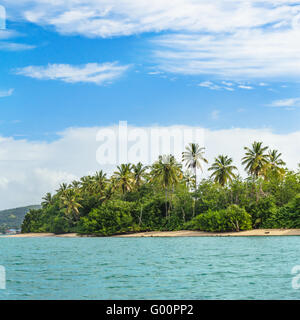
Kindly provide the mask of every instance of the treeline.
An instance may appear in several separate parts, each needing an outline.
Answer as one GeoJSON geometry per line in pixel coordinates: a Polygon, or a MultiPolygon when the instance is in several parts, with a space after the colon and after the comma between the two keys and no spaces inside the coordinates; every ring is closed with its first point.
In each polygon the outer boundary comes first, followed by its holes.
{"type": "Polygon", "coordinates": [[[205,157],[205,150],[197,144],[188,144],[179,163],[173,155],[162,156],[151,166],[124,164],[120,165],[110,178],[102,170],[91,176],[86,176],[69,184],[63,183],[54,195],[48,193],[43,199],[42,208],[38,210],[30,210],[25,217],[22,227],[22,233],[37,232],[67,233],[72,232],[105,236],[119,233],[158,230],[177,230],[184,229],[210,231],[237,231],[255,228],[300,228],[300,164],[298,171],[294,172],[287,169],[278,150],[271,150],[260,142],[254,142],[251,147],[245,147],[245,153],[242,162],[249,177],[242,179],[231,158],[224,155],[218,156],[208,169],[211,174],[210,178],[197,181],[197,170],[201,171],[203,163],[208,163],[205,157]]]}

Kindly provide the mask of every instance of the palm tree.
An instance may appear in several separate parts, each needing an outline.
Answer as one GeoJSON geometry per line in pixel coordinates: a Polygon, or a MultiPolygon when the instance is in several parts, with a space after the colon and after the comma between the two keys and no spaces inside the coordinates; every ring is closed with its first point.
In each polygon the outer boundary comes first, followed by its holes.
{"type": "Polygon", "coordinates": [[[121,189],[123,194],[132,190],[134,181],[132,171],[131,173],[132,168],[132,164],[120,164],[122,165],[117,167],[118,171],[115,171],[114,174],[117,184],[121,189]]]}
{"type": "Polygon", "coordinates": [[[194,189],[195,183],[195,177],[193,172],[189,170],[186,170],[183,176],[183,180],[186,185],[186,186],[190,191],[193,187],[194,189]]]}
{"type": "Polygon", "coordinates": [[[201,162],[208,163],[207,159],[204,156],[204,152],[205,148],[204,147],[200,147],[199,144],[195,143],[191,143],[186,147],[186,151],[182,153],[182,158],[183,162],[186,162],[186,166],[194,171],[195,181],[195,191],[197,187],[197,168],[203,171],[201,162]]]}
{"type": "Polygon", "coordinates": [[[102,193],[104,191],[107,181],[106,172],[105,174],[102,170],[98,172],[94,175],[94,179],[95,189],[96,191],[102,193]]]}
{"type": "Polygon", "coordinates": [[[44,200],[41,204],[43,208],[47,208],[46,207],[53,204],[53,198],[51,194],[52,193],[47,193],[42,199],[44,200]]]}
{"type": "Polygon", "coordinates": [[[282,153],[278,153],[280,152],[277,150],[270,150],[268,155],[269,159],[269,163],[271,167],[275,168],[277,167],[281,167],[286,165],[286,163],[281,159],[282,153]]]}
{"type": "Polygon", "coordinates": [[[267,146],[263,147],[261,142],[255,142],[252,144],[252,148],[245,147],[243,148],[247,151],[245,155],[242,159],[242,164],[246,166],[245,167],[246,171],[255,178],[259,176],[265,175],[265,173],[267,166],[269,162],[269,158],[268,154],[265,153],[268,148],[267,146]]]}
{"type": "Polygon", "coordinates": [[[285,169],[282,167],[286,165],[286,164],[281,158],[282,154],[277,150],[270,150],[268,156],[269,161],[268,168],[267,168],[269,173],[270,172],[274,174],[278,177],[283,177],[285,173],[285,169]]]}
{"type": "Polygon", "coordinates": [[[208,170],[213,172],[210,177],[214,179],[214,182],[218,183],[222,186],[226,185],[227,183],[232,181],[236,176],[233,171],[238,169],[237,168],[237,167],[232,165],[233,159],[223,155],[219,155],[215,160],[215,161],[212,165],[208,170]]]}
{"type": "Polygon", "coordinates": [[[81,200],[78,196],[78,195],[73,189],[69,189],[65,191],[60,198],[61,202],[61,207],[64,207],[66,216],[70,218],[71,219],[78,220],[79,216],[79,208],[81,208],[82,207],[80,203],[77,201],[81,200]]]}
{"type": "Polygon", "coordinates": [[[73,182],[72,180],[71,187],[71,188],[75,189],[79,189],[81,184],[79,181],[74,180],[73,182]]]}
{"type": "Polygon", "coordinates": [[[62,183],[62,185],[61,183],[58,190],[55,191],[59,194],[63,194],[68,188],[68,185],[66,183],[62,183]]]}
{"type": "Polygon", "coordinates": [[[171,155],[159,156],[159,159],[152,165],[152,169],[151,173],[152,179],[162,186],[165,191],[165,199],[166,217],[170,216],[169,215],[168,200],[168,195],[171,188],[174,189],[175,186],[179,181],[182,176],[181,165],[177,163],[175,157],[171,155]]]}
{"type": "Polygon", "coordinates": [[[133,175],[135,187],[139,188],[143,182],[145,177],[145,173],[148,168],[147,166],[142,166],[144,165],[140,162],[135,165],[132,166],[133,175]]]}
{"type": "Polygon", "coordinates": [[[94,187],[94,178],[92,176],[88,175],[89,176],[85,176],[80,179],[80,182],[83,190],[88,192],[92,192],[94,187]]]}

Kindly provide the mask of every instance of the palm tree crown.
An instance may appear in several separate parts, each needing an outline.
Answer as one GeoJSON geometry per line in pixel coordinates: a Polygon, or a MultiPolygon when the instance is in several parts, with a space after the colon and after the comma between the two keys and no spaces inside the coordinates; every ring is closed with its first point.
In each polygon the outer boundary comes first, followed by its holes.
{"type": "Polygon", "coordinates": [[[265,171],[268,164],[269,160],[268,154],[265,153],[268,148],[267,146],[263,147],[261,142],[255,142],[252,144],[252,148],[245,147],[243,148],[247,151],[245,155],[242,159],[242,164],[245,165],[245,168],[248,173],[257,178],[258,176],[266,174],[265,173],[265,171]]]}
{"type": "Polygon", "coordinates": [[[121,165],[117,167],[117,171],[114,172],[114,174],[116,181],[117,185],[121,188],[123,194],[125,194],[127,192],[132,190],[134,181],[132,171],[132,164],[121,164],[121,165]]]}
{"type": "Polygon", "coordinates": [[[53,198],[51,194],[51,193],[48,192],[42,199],[44,200],[41,204],[43,208],[44,208],[52,204],[53,204],[53,198]]]}
{"type": "Polygon", "coordinates": [[[65,210],[66,215],[72,219],[78,220],[79,216],[79,208],[81,208],[82,207],[80,203],[77,201],[81,200],[81,199],[76,192],[72,189],[68,189],[61,195],[60,199],[61,203],[61,207],[64,207],[66,211],[65,210]]]}
{"type": "Polygon", "coordinates": [[[144,180],[146,171],[149,168],[146,166],[142,166],[144,165],[140,162],[135,165],[132,166],[133,175],[134,181],[135,186],[138,188],[140,187],[144,180]]]}
{"type": "Polygon", "coordinates": [[[179,180],[182,175],[181,166],[178,162],[177,164],[175,157],[172,155],[165,155],[163,156],[159,156],[159,157],[158,161],[153,164],[151,173],[153,177],[153,180],[160,182],[163,187],[167,188],[176,184],[179,180]]]}
{"type": "Polygon", "coordinates": [[[214,172],[211,174],[211,178],[213,178],[215,182],[220,184],[222,186],[226,185],[229,181],[231,182],[236,176],[234,172],[233,171],[237,170],[236,166],[232,165],[233,160],[227,156],[221,155],[214,159],[216,160],[208,170],[214,172]]]}

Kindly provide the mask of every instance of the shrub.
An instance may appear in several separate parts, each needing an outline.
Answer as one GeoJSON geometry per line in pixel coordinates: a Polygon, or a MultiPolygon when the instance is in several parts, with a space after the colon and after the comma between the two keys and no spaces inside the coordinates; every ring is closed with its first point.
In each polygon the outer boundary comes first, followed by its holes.
{"type": "Polygon", "coordinates": [[[79,226],[79,232],[82,233],[94,234],[106,236],[135,230],[131,213],[134,209],[134,203],[131,203],[119,200],[113,200],[115,201],[110,201],[103,204],[99,207],[92,210],[87,216],[80,219],[79,226]]]}
{"type": "Polygon", "coordinates": [[[277,209],[267,220],[264,226],[268,228],[300,228],[300,194],[298,194],[295,198],[291,200],[288,204],[282,207],[277,209]]]}
{"type": "Polygon", "coordinates": [[[227,209],[216,211],[209,211],[196,217],[191,221],[184,226],[188,229],[215,232],[234,231],[247,230],[251,229],[251,216],[246,212],[244,208],[240,208],[239,206],[235,205],[230,205],[227,209]]]}

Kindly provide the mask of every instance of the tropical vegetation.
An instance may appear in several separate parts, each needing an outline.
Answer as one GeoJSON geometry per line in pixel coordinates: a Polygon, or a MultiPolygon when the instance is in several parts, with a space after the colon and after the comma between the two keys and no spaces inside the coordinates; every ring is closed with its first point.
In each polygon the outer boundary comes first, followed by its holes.
{"type": "Polygon", "coordinates": [[[54,195],[48,193],[43,197],[40,209],[33,209],[26,214],[22,227],[22,232],[43,232],[64,233],[73,232],[103,236],[122,233],[155,230],[174,230],[187,229],[219,232],[248,230],[254,228],[300,228],[300,167],[295,171],[288,170],[281,154],[278,150],[272,150],[261,142],[255,142],[250,146],[245,148],[245,154],[241,161],[246,173],[244,177],[240,175],[233,159],[227,155],[218,155],[210,165],[205,156],[205,149],[194,143],[188,145],[179,160],[172,155],[162,155],[151,166],[145,166],[141,163],[119,165],[110,177],[101,170],[93,175],[86,176],[69,184],[62,183],[54,195]],[[208,164],[209,178],[200,178],[204,164],[208,164]]]}

